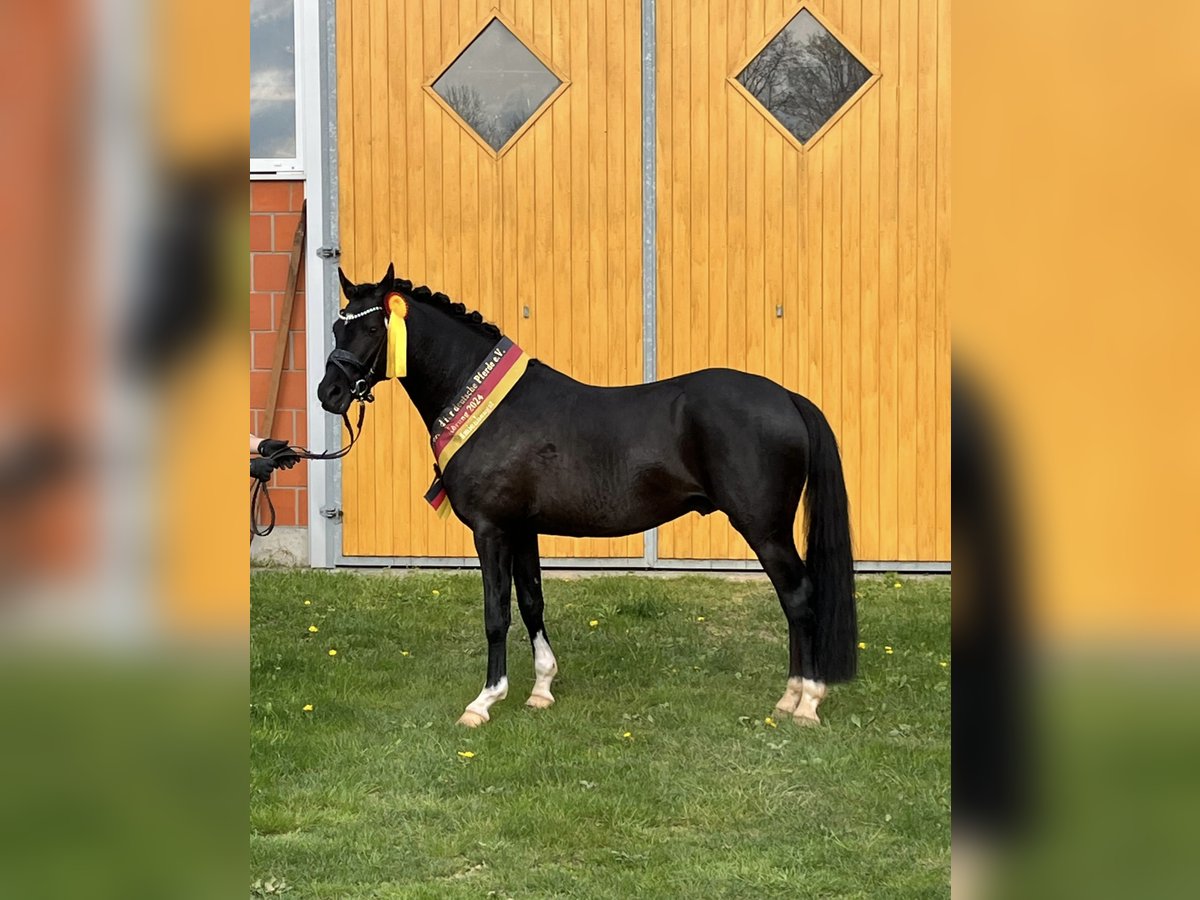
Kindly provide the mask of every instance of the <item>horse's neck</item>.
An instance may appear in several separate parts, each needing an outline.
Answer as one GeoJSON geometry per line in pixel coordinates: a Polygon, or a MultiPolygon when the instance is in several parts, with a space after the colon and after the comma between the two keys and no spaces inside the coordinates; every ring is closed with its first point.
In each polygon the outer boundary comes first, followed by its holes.
{"type": "Polygon", "coordinates": [[[438,415],[457,398],[459,392],[495,344],[494,340],[439,312],[426,310],[414,322],[408,338],[408,376],[401,381],[428,430],[438,415]]]}

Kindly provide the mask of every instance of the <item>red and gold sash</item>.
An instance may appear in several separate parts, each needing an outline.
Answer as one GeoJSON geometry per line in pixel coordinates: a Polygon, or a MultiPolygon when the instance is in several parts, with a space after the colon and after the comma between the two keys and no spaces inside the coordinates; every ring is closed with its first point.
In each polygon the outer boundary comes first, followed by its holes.
{"type": "Polygon", "coordinates": [[[458,451],[478,430],[525,373],[529,360],[528,356],[508,338],[504,337],[492,350],[466,384],[456,400],[442,412],[434,422],[431,443],[439,474],[424,497],[442,519],[451,511],[441,479],[440,473],[458,451]]]}

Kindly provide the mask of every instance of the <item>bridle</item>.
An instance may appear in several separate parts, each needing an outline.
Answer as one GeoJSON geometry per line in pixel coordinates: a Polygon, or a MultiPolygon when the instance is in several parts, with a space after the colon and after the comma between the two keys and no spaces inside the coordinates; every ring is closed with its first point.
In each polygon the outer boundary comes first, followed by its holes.
{"type": "MultiPolygon", "coordinates": [[[[362,402],[373,402],[374,398],[371,388],[371,379],[374,375],[379,362],[387,349],[387,338],[384,334],[369,364],[365,363],[355,354],[345,349],[335,348],[327,359],[341,370],[351,384],[350,393],[353,398],[362,402]]],[[[378,305],[350,315],[340,310],[338,317],[340,321],[347,322],[361,318],[376,312],[384,312],[384,307],[378,305]]],[[[377,382],[383,378],[373,378],[377,382]]]]}
{"type": "MultiPolygon", "coordinates": [[[[292,454],[302,459],[315,460],[330,460],[339,459],[347,455],[361,435],[365,417],[366,405],[374,401],[370,380],[374,375],[379,362],[387,348],[386,334],[368,365],[347,349],[334,348],[328,359],[344,373],[351,384],[350,396],[359,403],[357,423],[352,427],[348,411],[342,413],[343,422],[350,437],[350,442],[337,451],[315,453],[302,447],[286,447],[273,456],[292,454]]],[[[251,497],[251,536],[265,536],[271,533],[275,525],[276,514],[266,483],[254,479],[251,497]],[[264,526],[259,524],[257,517],[260,500],[265,501],[268,511],[268,523],[264,526]]],[[[383,306],[377,306],[352,314],[339,313],[340,321],[351,321],[382,310],[383,306]]]]}

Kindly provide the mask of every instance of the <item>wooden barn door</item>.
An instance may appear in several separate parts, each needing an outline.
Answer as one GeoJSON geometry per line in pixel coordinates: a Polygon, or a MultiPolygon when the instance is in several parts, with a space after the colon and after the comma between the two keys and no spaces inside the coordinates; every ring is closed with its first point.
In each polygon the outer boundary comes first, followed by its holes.
{"type": "MultiPolygon", "coordinates": [[[[585,381],[619,385],[642,380],[640,0],[582,3],[504,0],[497,5],[502,29],[490,24],[496,0],[340,0],[336,10],[337,30],[340,229],[344,268],[356,280],[377,279],[394,260],[397,273],[476,308],[533,355],[585,381]],[[473,86],[470,69],[494,72],[473,86]],[[471,64],[447,73],[457,58],[471,64]]],[[[456,519],[443,524],[421,499],[433,473],[427,433],[398,385],[381,385],[361,443],[343,462],[344,556],[458,558],[475,556],[470,535],[456,519]]],[[[638,536],[611,540],[543,539],[546,556],[641,558],[644,540],[638,536]]]]}
{"type": "MultiPolygon", "coordinates": [[[[762,374],[810,397],[824,409],[841,441],[859,560],[948,562],[950,555],[949,331],[947,310],[949,59],[948,0],[828,0],[731,3],[726,0],[658,0],[658,375],[665,377],[708,366],[729,366],[762,374]],[[832,81],[846,81],[813,108],[806,108],[804,91],[828,89],[832,81]],[[782,43],[771,43],[799,15],[782,43]]],[[[703,519],[694,514],[660,530],[659,556],[664,559],[744,559],[751,553],[721,513],[703,519]]]]}

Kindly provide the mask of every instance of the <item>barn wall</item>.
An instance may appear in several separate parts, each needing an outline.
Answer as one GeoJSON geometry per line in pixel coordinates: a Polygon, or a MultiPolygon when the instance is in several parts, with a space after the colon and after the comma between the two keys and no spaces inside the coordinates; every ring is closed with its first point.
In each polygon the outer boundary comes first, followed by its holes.
{"type": "MultiPolygon", "coordinates": [[[[640,0],[570,3],[541,0],[455,0],[441,4],[422,0],[341,1],[337,7],[339,164],[342,264],[355,281],[377,280],[394,260],[397,274],[440,291],[478,310],[532,355],[579,378],[605,385],[642,381],[640,0]],[[485,24],[495,7],[568,86],[498,160],[423,88],[485,24]]],[[[439,520],[422,498],[433,474],[427,433],[403,390],[396,385],[380,387],[364,438],[343,462],[343,551],[346,555],[473,557],[472,536],[457,519],[439,520]]],[[[630,558],[643,556],[642,535],[610,540],[541,539],[544,556],[630,558]]]]}
{"type": "MultiPolygon", "coordinates": [[[[949,0],[818,0],[808,4],[879,77],[821,136],[802,149],[791,143],[726,80],[800,5],[780,0],[735,4],[708,0],[657,0],[657,371],[660,378],[714,364],[762,373],[814,399],[827,413],[843,447],[858,559],[930,563],[950,560],[949,322],[947,296],[949,213],[949,0]]],[[[487,20],[492,0],[434,3],[423,0],[340,1],[337,6],[339,170],[342,262],[356,279],[377,278],[393,259],[399,272],[477,308],[533,354],[582,379],[606,385],[641,381],[641,0],[575,3],[528,0],[500,2],[500,11],[570,86],[498,160],[422,89],[487,20]]],[[[370,432],[343,464],[343,552],[348,556],[457,558],[473,555],[470,537],[460,523],[440,523],[420,499],[431,473],[426,434],[401,391],[382,390],[373,409],[370,432]]],[[[744,560],[750,551],[718,513],[705,519],[694,515],[660,530],[659,557],[670,560],[744,560]]],[[[546,540],[546,556],[640,557],[641,536],[615,541],[546,540]]]]}
{"type": "MultiPolygon", "coordinates": [[[[658,0],[659,376],[665,377],[709,366],[729,366],[765,375],[811,398],[825,411],[841,443],[859,559],[885,561],[949,561],[950,555],[949,327],[946,295],[949,227],[949,0],[817,0],[807,4],[879,78],[823,133],[801,148],[790,141],[726,79],[800,7],[792,0],[734,4],[719,0],[658,0]]],[[[660,529],[660,557],[681,559],[748,558],[751,552],[721,513],[703,519],[694,514],[660,529]]]]}
{"type": "MultiPolygon", "coordinates": [[[[251,406],[250,431],[264,437],[265,408],[275,345],[275,334],[282,312],[291,247],[304,195],[304,181],[252,181],[249,230],[251,263],[249,318],[251,406]]],[[[307,442],[304,270],[301,266],[277,404],[271,436],[304,446],[307,442]]],[[[276,471],[269,486],[279,525],[308,525],[307,481],[308,462],[301,462],[291,469],[276,471]]]]}

